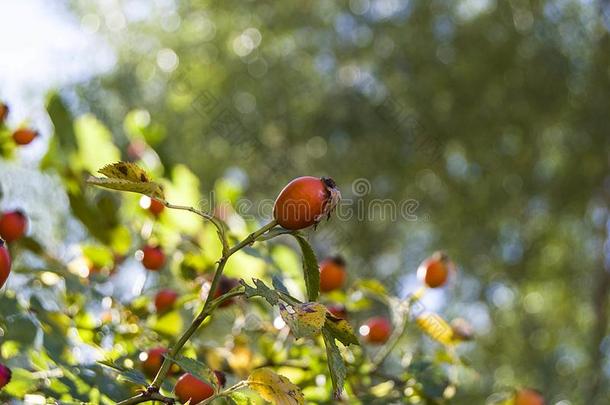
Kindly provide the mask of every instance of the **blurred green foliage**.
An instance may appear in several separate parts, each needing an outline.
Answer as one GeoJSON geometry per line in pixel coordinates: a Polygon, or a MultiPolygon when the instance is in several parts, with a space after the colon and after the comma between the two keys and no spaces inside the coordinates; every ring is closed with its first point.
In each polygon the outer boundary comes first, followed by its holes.
{"type": "MultiPolygon", "coordinates": [[[[73,112],[80,117],[73,128],[59,99],[51,98],[48,108],[57,132],[43,167],[60,171],[72,210],[94,238],[88,244],[123,246],[123,255],[133,250],[147,216],[138,209],[137,199],[81,189],[82,169],[96,170],[102,156],[141,160],[154,175],[167,178],[168,200],[196,205],[214,189],[217,205],[271,199],[288,180],[301,175],[331,175],[347,198],[368,208],[373,200],[418,201],[412,220],[377,216],[334,221],[310,236],[319,256],[340,252],[348,258],[352,290],[331,300],[347,300],[352,310],[379,312],[381,307],[363,303],[351,296],[365,287],[359,278],[375,278],[393,294],[403,297],[413,289],[412,276],[418,263],[433,250],[443,247],[460,266],[453,287],[426,304],[440,308],[449,318],[464,317],[474,324],[478,340],[461,348],[459,354],[470,367],[459,374],[460,383],[452,403],[477,404],[517,385],[541,389],[550,403],[604,404],[610,395],[607,302],[609,278],[604,259],[609,194],[607,117],[610,106],[608,7],[605,1],[407,1],[373,0],[284,2],[72,1],[80,14],[102,24],[101,32],[118,51],[118,65],[112,73],[64,91],[73,112]],[[99,129],[103,121],[116,146],[108,146],[109,133],[99,129]],[[110,24],[120,15],[127,25],[110,24]],[[365,184],[364,196],[354,185],[365,184]]],[[[174,274],[201,274],[208,271],[220,251],[212,232],[187,213],[165,213],[154,234],[163,244],[183,252],[174,274]]],[[[249,252],[235,257],[226,270],[230,275],[262,277],[272,268],[303,288],[298,257],[287,246],[276,246],[272,254],[249,252]]],[[[435,345],[419,345],[419,335],[409,328],[400,352],[426,358],[438,356],[435,345]]],[[[425,363],[386,363],[387,373],[419,373],[441,382],[425,363]]],[[[216,346],[219,333],[206,326],[195,344],[216,346]]],[[[308,382],[305,395],[318,403],[329,393],[308,382]]],[[[132,354],[140,344],[127,335],[121,355],[132,354]]],[[[306,381],[324,368],[312,361],[306,381]]],[[[242,219],[230,224],[239,233],[248,227],[242,219]]],[[[82,280],[66,274],[66,282],[80,286],[82,280]]],[[[134,313],[143,314],[148,304],[140,302],[134,313]]],[[[290,355],[301,356],[310,349],[299,347],[290,355]]],[[[14,322],[33,322],[28,315],[14,322]]],[[[439,391],[426,385],[425,392],[439,391]]]]}

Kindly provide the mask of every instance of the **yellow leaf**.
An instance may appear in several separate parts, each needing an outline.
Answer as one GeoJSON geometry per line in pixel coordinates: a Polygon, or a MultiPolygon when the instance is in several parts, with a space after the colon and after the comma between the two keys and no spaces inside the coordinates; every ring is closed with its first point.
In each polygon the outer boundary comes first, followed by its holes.
{"type": "Polygon", "coordinates": [[[109,164],[98,170],[99,174],[103,174],[109,178],[127,180],[133,182],[150,182],[151,180],[146,172],[141,168],[134,163],[126,162],[118,162],[113,164],[109,164]]]}
{"type": "Polygon", "coordinates": [[[135,164],[126,162],[118,162],[99,169],[99,173],[104,174],[107,178],[90,177],[87,182],[98,186],[121,191],[135,192],[149,196],[153,198],[164,200],[164,193],[161,185],[152,181],[146,172],[135,164]]]}
{"type": "Polygon", "coordinates": [[[445,345],[449,345],[453,343],[453,331],[450,325],[441,317],[437,313],[426,312],[416,318],[416,322],[422,331],[438,342],[445,345]]]}
{"type": "Polygon", "coordinates": [[[326,319],[326,313],[327,311],[324,305],[314,302],[310,302],[287,308],[283,305],[280,306],[280,313],[285,322],[286,322],[297,339],[301,337],[314,337],[320,333],[326,319]]]}
{"type": "Polygon", "coordinates": [[[250,376],[247,382],[252,389],[258,392],[263,399],[277,405],[300,405],[304,404],[304,397],[299,387],[290,382],[286,377],[277,374],[269,368],[261,368],[254,371],[250,376]]]}

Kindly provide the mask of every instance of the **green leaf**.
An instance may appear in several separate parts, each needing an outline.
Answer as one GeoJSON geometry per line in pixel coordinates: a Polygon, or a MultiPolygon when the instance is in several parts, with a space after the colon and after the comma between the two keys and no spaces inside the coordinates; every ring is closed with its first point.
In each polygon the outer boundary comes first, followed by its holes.
{"type": "Polygon", "coordinates": [[[97,363],[101,365],[109,368],[116,372],[123,378],[126,380],[142,386],[147,386],[148,384],[146,377],[138,371],[133,369],[129,369],[122,366],[111,361],[98,361],[97,363]]]}
{"type": "Polygon", "coordinates": [[[359,341],[352,328],[348,321],[335,317],[330,314],[327,314],[324,329],[331,336],[338,340],[342,343],[347,346],[351,344],[359,345],[359,341]]]}
{"type": "Polygon", "coordinates": [[[3,388],[2,392],[10,395],[16,398],[23,398],[24,395],[37,389],[37,382],[32,373],[24,369],[15,368],[17,369],[12,369],[12,375],[10,383],[3,388]]]}
{"type": "Polygon", "coordinates": [[[319,293],[320,277],[317,259],[311,246],[305,238],[297,234],[293,234],[301,249],[303,257],[303,265],[304,275],[307,292],[308,300],[313,301],[317,300],[319,293]]]}
{"type": "Polygon", "coordinates": [[[254,403],[252,399],[246,394],[241,392],[234,392],[232,393],[231,393],[229,398],[231,402],[232,403],[238,405],[250,405],[254,403]]]}
{"type": "Polygon", "coordinates": [[[85,115],[80,117],[75,121],[74,125],[78,149],[78,163],[80,168],[93,172],[106,163],[120,160],[120,152],[113,143],[112,136],[110,132],[101,122],[91,115],[85,115]]]}
{"type": "Polygon", "coordinates": [[[167,358],[179,366],[184,371],[191,374],[197,378],[203,381],[216,387],[218,387],[218,381],[215,375],[211,369],[205,364],[195,359],[188,358],[183,356],[179,356],[178,358],[173,358],[168,355],[163,356],[167,358]]]}
{"type": "Polygon", "coordinates": [[[258,279],[254,278],[252,280],[256,287],[249,286],[244,280],[240,280],[240,282],[245,288],[245,294],[247,298],[257,297],[261,297],[265,298],[270,305],[277,305],[280,299],[277,292],[271,289],[262,281],[258,279]]]}
{"type": "Polygon", "coordinates": [[[58,141],[60,148],[65,152],[75,151],[76,147],[76,137],[73,125],[73,117],[58,94],[54,93],[49,95],[47,102],[46,109],[54,127],[54,135],[58,141]]]}
{"type": "Polygon", "coordinates": [[[326,327],[322,332],[326,348],[328,365],[333,387],[333,395],[334,399],[339,399],[342,393],[345,379],[347,374],[347,370],[339,349],[335,343],[335,339],[326,327]]]}

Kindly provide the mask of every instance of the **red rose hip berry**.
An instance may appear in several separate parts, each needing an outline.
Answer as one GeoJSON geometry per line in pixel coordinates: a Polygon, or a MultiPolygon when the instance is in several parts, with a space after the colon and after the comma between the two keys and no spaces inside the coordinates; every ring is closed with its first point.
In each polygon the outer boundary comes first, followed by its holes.
{"type": "Polygon", "coordinates": [[[361,329],[361,333],[364,337],[367,342],[373,344],[382,344],[386,342],[389,338],[391,334],[392,330],[392,326],[390,322],[387,318],[381,317],[373,317],[368,320],[365,324],[366,328],[361,329]]]}
{"type": "Polygon", "coordinates": [[[210,397],[214,394],[214,388],[205,382],[198,379],[189,373],[185,373],[178,380],[175,387],[175,394],[182,403],[186,403],[190,400],[190,404],[196,404],[210,397]]]}
{"type": "Polygon", "coordinates": [[[28,223],[27,218],[23,212],[19,210],[8,211],[1,214],[0,219],[0,236],[8,243],[18,240],[25,235],[28,223]]]}
{"type": "Polygon", "coordinates": [[[4,242],[1,238],[0,241],[0,288],[3,287],[10,273],[11,269],[11,259],[7,248],[4,242]]]}
{"type": "Polygon", "coordinates": [[[325,259],[320,264],[320,291],[325,292],[329,292],[341,288],[345,282],[347,276],[345,260],[339,256],[325,259]]]}
{"type": "Polygon", "coordinates": [[[35,138],[39,136],[38,132],[32,129],[26,128],[21,128],[23,129],[18,129],[14,132],[12,136],[14,141],[17,145],[26,145],[31,143],[35,138]]]}
{"type": "Polygon", "coordinates": [[[418,268],[417,273],[418,278],[430,288],[437,288],[443,286],[446,282],[448,278],[449,272],[453,265],[446,254],[442,252],[435,252],[433,255],[423,261],[418,268]]]}
{"type": "Polygon", "coordinates": [[[336,183],[331,179],[326,177],[320,178],[305,176],[294,179],[279,193],[274,205],[274,217],[278,224],[287,229],[294,230],[303,229],[318,223],[325,217],[329,217],[341,198],[341,194],[336,187],[336,183]]]}
{"type": "Polygon", "coordinates": [[[9,368],[2,364],[0,364],[0,389],[1,389],[7,385],[10,381],[12,376],[11,370],[9,368]]]}
{"type": "Polygon", "coordinates": [[[149,270],[156,271],[161,269],[164,265],[166,260],[165,255],[162,250],[159,246],[153,246],[147,245],[142,248],[142,258],[141,260],[144,267],[149,270]]]}
{"type": "MultiPolygon", "coordinates": [[[[148,377],[153,378],[157,373],[161,367],[164,360],[164,355],[169,351],[165,348],[160,347],[151,349],[145,354],[145,359],[142,361],[141,366],[142,370],[148,377]]],[[[141,356],[144,356],[143,352],[141,356]]]]}
{"type": "Polygon", "coordinates": [[[177,292],[171,289],[161,289],[156,295],[154,301],[155,306],[157,313],[165,312],[172,308],[179,296],[177,292]]]}

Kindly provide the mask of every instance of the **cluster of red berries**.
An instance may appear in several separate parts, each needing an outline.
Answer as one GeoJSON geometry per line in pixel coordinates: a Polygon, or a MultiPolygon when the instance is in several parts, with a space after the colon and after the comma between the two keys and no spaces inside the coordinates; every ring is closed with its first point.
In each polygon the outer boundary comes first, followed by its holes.
{"type": "MultiPolygon", "coordinates": [[[[25,145],[30,144],[33,140],[39,136],[38,131],[30,128],[19,128],[13,132],[12,137],[14,141],[18,145],[25,145]]],[[[4,123],[9,113],[9,107],[5,104],[0,102],[0,124],[4,123]]]]}

